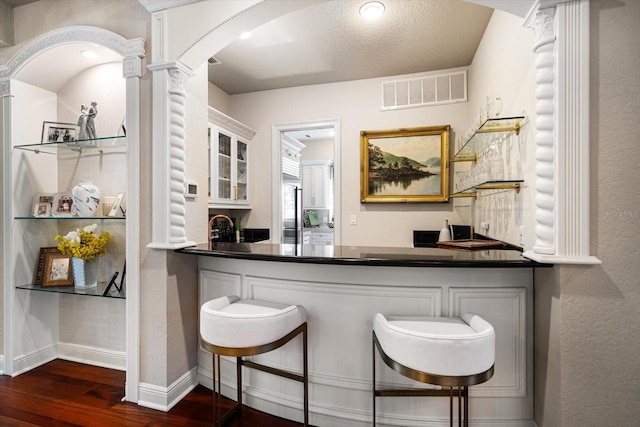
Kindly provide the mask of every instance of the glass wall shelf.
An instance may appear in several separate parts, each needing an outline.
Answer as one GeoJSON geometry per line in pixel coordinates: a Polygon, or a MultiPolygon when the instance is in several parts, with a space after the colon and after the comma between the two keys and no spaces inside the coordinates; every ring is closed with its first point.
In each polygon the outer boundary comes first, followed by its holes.
{"type": "Polygon", "coordinates": [[[126,148],[126,136],[120,135],[84,140],[78,140],[70,142],[50,142],[30,144],[18,145],[14,146],[15,149],[30,151],[37,153],[50,154],[81,153],[84,151],[91,151],[96,150],[100,153],[105,152],[120,151],[124,152],[126,148]]]}
{"type": "Polygon", "coordinates": [[[464,190],[452,194],[449,196],[454,198],[459,197],[476,197],[477,191],[482,190],[499,190],[503,189],[510,190],[516,190],[516,192],[519,192],[521,184],[525,180],[503,180],[499,181],[487,181],[464,190]]]}
{"type": "Polygon", "coordinates": [[[516,117],[496,118],[486,120],[464,144],[451,160],[453,162],[460,162],[475,161],[478,153],[491,142],[500,137],[495,134],[500,133],[514,132],[518,135],[525,117],[523,116],[516,117]]]}
{"type": "Polygon", "coordinates": [[[124,287],[120,293],[113,285],[106,294],[105,292],[109,283],[98,283],[97,287],[85,289],[72,286],[44,286],[29,284],[17,286],[15,288],[32,291],[38,291],[63,294],[84,295],[91,296],[117,298],[120,299],[126,299],[124,287]]]}

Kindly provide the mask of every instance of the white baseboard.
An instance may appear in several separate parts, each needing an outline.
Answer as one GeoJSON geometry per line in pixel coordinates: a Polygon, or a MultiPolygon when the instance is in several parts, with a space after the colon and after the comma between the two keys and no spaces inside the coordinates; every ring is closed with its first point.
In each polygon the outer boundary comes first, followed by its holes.
{"type": "MultiPolygon", "coordinates": [[[[29,371],[39,366],[59,358],[60,359],[120,370],[126,370],[126,354],[121,352],[92,347],[66,343],[59,343],[59,344],[41,348],[35,352],[17,357],[13,362],[13,370],[12,375],[16,376],[29,371]]],[[[6,361],[3,355],[0,360],[0,374],[5,374],[6,361]]]]}
{"type": "Polygon", "coordinates": [[[194,367],[168,387],[163,387],[151,384],[140,382],[139,387],[138,405],[166,412],[174,406],[192,390],[198,385],[198,380],[195,367],[194,367]]]}
{"type": "Polygon", "coordinates": [[[126,371],[126,352],[109,350],[93,347],[67,343],[58,343],[58,358],[71,361],[118,370],[126,371]]]}
{"type": "Polygon", "coordinates": [[[16,376],[56,359],[58,357],[56,345],[51,345],[53,346],[45,347],[32,353],[15,358],[13,362],[13,370],[12,375],[16,376]]]}

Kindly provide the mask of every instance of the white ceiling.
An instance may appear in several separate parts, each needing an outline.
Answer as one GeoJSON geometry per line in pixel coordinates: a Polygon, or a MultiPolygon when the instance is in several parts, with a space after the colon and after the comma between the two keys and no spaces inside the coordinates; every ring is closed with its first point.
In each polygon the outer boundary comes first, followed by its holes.
{"type": "MultiPolygon", "coordinates": [[[[254,30],[254,36],[249,40],[238,40],[214,55],[221,63],[209,66],[209,80],[228,94],[237,94],[279,88],[407,74],[466,66],[470,65],[493,9],[461,0],[383,0],[386,10],[381,19],[373,22],[365,21],[357,11],[367,0],[333,0],[306,8],[276,19],[254,30]]],[[[17,75],[17,79],[56,92],[70,79],[88,67],[123,59],[111,51],[96,45],[90,47],[101,55],[99,60],[89,60],[78,54],[86,45],[74,43],[55,48],[37,57],[17,75]],[[51,67],[60,63],[64,57],[64,66],[51,67]]],[[[0,0],[13,5],[25,4],[31,0],[0,0]]],[[[521,3],[529,0],[508,0],[521,3]]],[[[493,0],[469,0],[474,1],[497,1],[493,0]]]]}
{"type": "Polygon", "coordinates": [[[359,15],[358,10],[367,0],[335,0],[302,9],[274,20],[254,30],[254,37],[248,40],[238,40],[213,55],[221,64],[209,65],[209,80],[230,95],[279,88],[398,75],[452,68],[470,65],[493,9],[459,0],[382,0],[385,5],[385,12],[379,20],[373,22],[367,21],[359,15]]]}
{"type": "Polygon", "coordinates": [[[57,93],[70,80],[75,76],[85,70],[97,65],[122,61],[122,57],[111,50],[102,46],[90,43],[83,42],[81,43],[69,43],[52,48],[36,56],[17,73],[15,78],[26,83],[57,93]],[[95,59],[89,59],[82,55],[82,50],[91,50],[99,56],[95,59]]]}

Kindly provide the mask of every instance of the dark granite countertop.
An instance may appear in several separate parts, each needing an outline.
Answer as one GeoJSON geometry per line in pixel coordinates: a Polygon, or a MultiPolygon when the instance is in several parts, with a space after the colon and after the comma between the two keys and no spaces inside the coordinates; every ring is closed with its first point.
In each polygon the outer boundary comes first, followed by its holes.
{"type": "Polygon", "coordinates": [[[330,246],[258,243],[218,243],[209,251],[206,244],[176,250],[176,252],[194,255],[265,261],[343,265],[416,267],[460,267],[517,268],[550,267],[550,264],[541,264],[523,257],[521,251],[506,249],[497,249],[468,251],[438,248],[411,248],[348,246],[330,246]]]}

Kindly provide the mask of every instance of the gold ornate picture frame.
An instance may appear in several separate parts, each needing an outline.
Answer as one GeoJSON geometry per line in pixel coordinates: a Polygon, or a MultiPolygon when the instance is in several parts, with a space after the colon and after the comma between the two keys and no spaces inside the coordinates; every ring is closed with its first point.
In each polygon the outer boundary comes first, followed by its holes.
{"type": "Polygon", "coordinates": [[[361,131],[361,203],[404,203],[449,202],[449,147],[450,125],[375,131],[361,131]]]}

